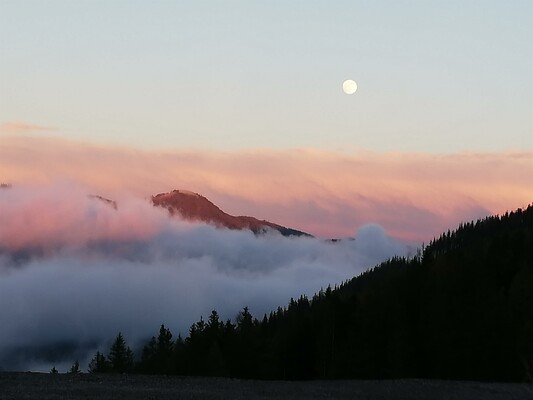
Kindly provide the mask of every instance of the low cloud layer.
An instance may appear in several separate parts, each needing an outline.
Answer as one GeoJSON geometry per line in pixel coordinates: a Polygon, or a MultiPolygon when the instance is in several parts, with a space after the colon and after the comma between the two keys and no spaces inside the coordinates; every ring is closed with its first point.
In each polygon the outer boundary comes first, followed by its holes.
{"type": "Polygon", "coordinates": [[[379,225],[372,224],[360,227],[354,239],[335,243],[312,238],[287,238],[275,233],[257,236],[247,231],[231,231],[169,218],[163,210],[154,208],[144,199],[124,198],[119,201],[117,210],[97,198],[88,197],[86,188],[69,183],[44,188],[21,186],[0,190],[0,362],[0,368],[48,370],[53,363],[64,370],[77,358],[84,366],[97,349],[106,351],[109,341],[121,330],[132,346],[155,334],[160,323],[164,323],[176,334],[187,335],[189,325],[216,308],[224,319],[233,318],[243,306],[248,306],[257,317],[287,303],[290,298],[305,294],[310,296],[322,288],[339,283],[394,255],[407,255],[409,249],[399,241],[389,237],[379,225]]]}
{"type": "Polygon", "coordinates": [[[235,215],[250,215],[311,233],[324,238],[353,236],[353,231],[368,223],[378,223],[389,233],[407,240],[428,241],[445,230],[454,228],[461,222],[526,206],[533,200],[533,153],[529,151],[490,153],[469,153],[442,155],[413,153],[374,153],[359,151],[347,154],[310,150],[269,150],[222,152],[191,150],[150,151],[101,146],[45,137],[19,136],[2,137],[0,144],[0,180],[14,184],[49,184],[60,179],[81,183],[95,193],[112,198],[128,192],[143,197],[176,189],[188,189],[206,196],[225,211],[235,215]]]}

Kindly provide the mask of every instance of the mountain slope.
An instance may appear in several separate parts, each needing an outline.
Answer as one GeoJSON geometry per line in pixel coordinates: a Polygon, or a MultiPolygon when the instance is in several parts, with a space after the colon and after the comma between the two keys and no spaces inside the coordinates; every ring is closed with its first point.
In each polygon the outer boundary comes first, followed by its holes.
{"type": "Polygon", "coordinates": [[[397,378],[410,377],[471,380],[510,381],[533,381],[533,205],[525,209],[461,225],[456,231],[446,233],[426,247],[421,254],[413,259],[392,259],[333,290],[322,292],[310,301],[305,298],[291,302],[288,309],[274,314],[260,330],[273,332],[267,340],[280,340],[293,345],[271,349],[279,363],[273,370],[297,378],[325,377],[340,378],[397,378]]]}
{"type": "MultiPolygon", "coordinates": [[[[177,341],[171,357],[177,361],[164,372],[185,375],[221,375],[244,378],[281,379],[379,379],[422,378],[485,381],[531,381],[533,372],[533,205],[526,209],[461,225],[456,231],[445,233],[412,259],[394,258],[333,289],[322,290],[310,300],[303,295],[297,300],[291,299],[288,307],[265,315],[261,321],[254,319],[245,306],[234,323],[222,323],[214,310],[207,322],[202,319],[191,327],[189,337],[177,341]]],[[[147,357],[140,365],[142,371],[149,373],[159,372],[150,366],[150,356],[146,352],[147,357]]]]}
{"type": "Polygon", "coordinates": [[[234,216],[227,214],[206,198],[196,193],[183,190],[174,190],[171,192],[158,194],[152,197],[152,201],[155,206],[166,208],[172,216],[178,214],[186,220],[195,221],[202,221],[220,227],[237,230],[248,229],[255,233],[262,233],[272,229],[278,231],[285,236],[311,236],[309,234],[266,221],[247,216],[234,216]]]}

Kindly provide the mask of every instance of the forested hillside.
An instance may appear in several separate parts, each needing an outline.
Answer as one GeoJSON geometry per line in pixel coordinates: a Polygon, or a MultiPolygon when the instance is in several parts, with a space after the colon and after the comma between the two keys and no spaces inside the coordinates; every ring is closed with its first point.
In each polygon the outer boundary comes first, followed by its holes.
{"type": "Polygon", "coordinates": [[[215,310],[205,322],[203,318],[191,327],[187,338],[173,338],[171,332],[163,326],[155,337],[139,352],[134,362],[122,336],[116,339],[109,357],[99,353],[90,366],[92,372],[128,372],[225,376],[247,378],[278,379],[351,378],[403,378],[407,377],[502,381],[530,381],[533,368],[533,206],[525,209],[463,225],[433,241],[412,259],[392,259],[337,287],[325,289],[310,299],[302,297],[258,320],[245,307],[235,321],[220,321],[215,310]]]}

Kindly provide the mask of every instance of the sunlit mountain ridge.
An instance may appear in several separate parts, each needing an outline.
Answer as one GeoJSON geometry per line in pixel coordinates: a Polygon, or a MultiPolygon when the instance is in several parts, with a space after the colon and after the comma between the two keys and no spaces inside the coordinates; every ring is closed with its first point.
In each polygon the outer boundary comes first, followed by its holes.
{"type": "Polygon", "coordinates": [[[254,217],[248,216],[233,216],[226,213],[205,197],[197,193],[186,190],[174,190],[170,192],[157,194],[151,198],[154,205],[165,208],[169,211],[170,215],[178,215],[187,220],[205,222],[219,227],[237,230],[248,229],[255,233],[260,233],[273,230],[280,232],[283,236],[312,236],[307,233],[264,220],[260,220],[254,217]]]}

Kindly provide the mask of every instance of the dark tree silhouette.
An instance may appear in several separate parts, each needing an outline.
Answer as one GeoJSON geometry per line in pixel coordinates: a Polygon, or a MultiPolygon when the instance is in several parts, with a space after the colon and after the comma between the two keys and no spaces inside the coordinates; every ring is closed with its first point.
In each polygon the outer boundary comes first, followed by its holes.
{"type": "Polygon", "coordinates": [[[138,369],[142,372],[154,374],[170,374],[175,371],[174,358],[174,344],[172,340],[172,334],[170,330],[161,325],[157,339],[153,336],[148,344],[144,346],[142,353],[140,364],[138,369]]]}
{"type": "Polygon", "coordinates": [[[108,358],[110,365],[110,371],[117,373],[125,373],[132,372],[134,364],[133,356],[133,352],[127,345],[123,335],[119,332],[111,348],[109,353],[108,358]]]}
{"type": "Polygon", "coordinates": [[[78,359],[76,360],[70,368],[68,372],[68,373],[73,374],[79,374],[81,372],[78,359]]]}
{"type": "Polygon", "coordinates": [[[105,373],[110,371],[110,367],[109,363],[104,355],[98,351],[90,362],[88,368],[89,372],[92,373],[105,373]]]}

